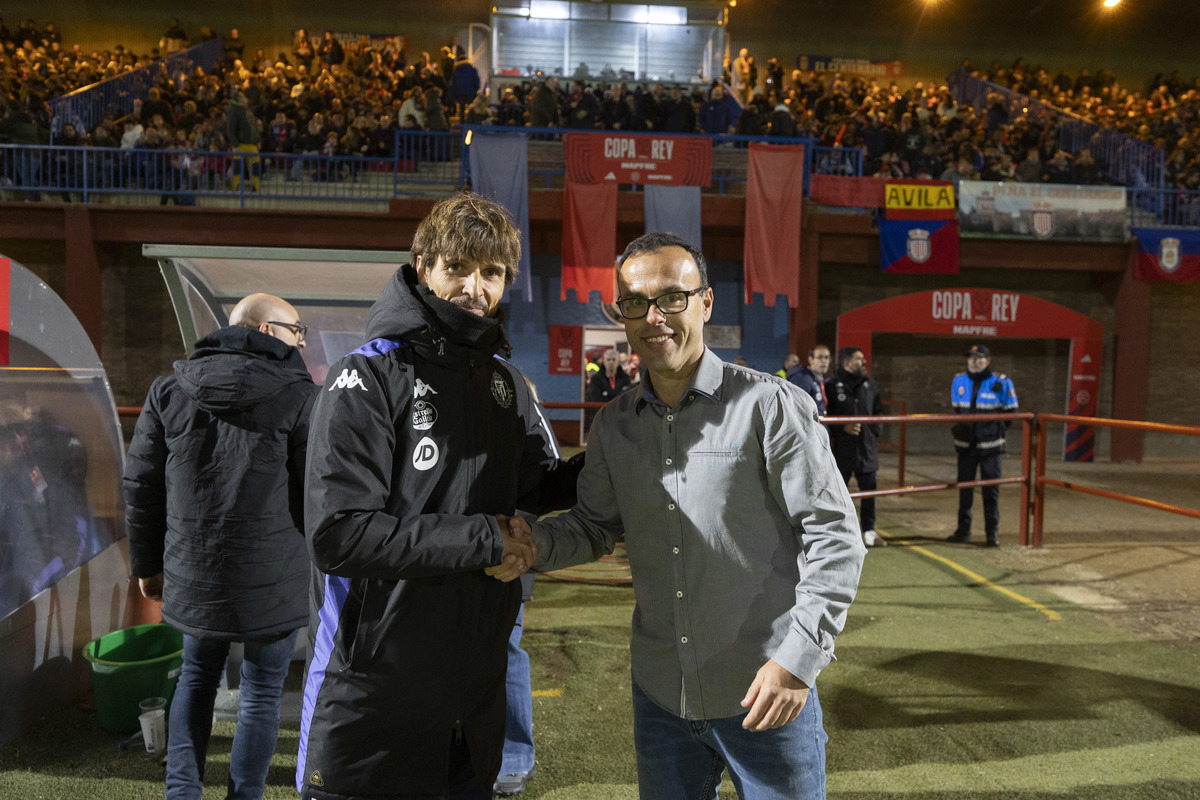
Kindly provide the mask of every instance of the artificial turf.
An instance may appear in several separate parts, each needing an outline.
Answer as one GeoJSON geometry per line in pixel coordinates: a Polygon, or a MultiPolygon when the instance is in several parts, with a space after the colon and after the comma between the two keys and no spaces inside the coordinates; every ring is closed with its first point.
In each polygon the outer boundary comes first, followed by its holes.
{"type": "MultiPolygon", "coordinates": [[[[883,518],[880,527],[893,535],[892,546],[869,552],[859,594],[837,647],[838,660],[823,672],[819,684],[830,742],[827,749],[829,798],[930,798],[1150,800],[1200,797],[1200,679],[1195,648],[1148,642],[1100,621],[1094,614],[990,567],[968,549],[924,542],[906,546],[883,518]],[[958,571],[930,554],[961,564],[977,577],[958,571]]],[[[637,797],[629,692],[628,634],[634,599],[631,587],[540,580],[526,611],[524,644],[532,659],[538,773],[522,796],[531,800],[631,800],[637,797]]],[[[118,738],[101,730],[86,701],[52,717],[19,740],[0,747],[0,798],[71,800],[136,800],[162,797],[163,767],[139,749],[118,750],[118,738]]],[[[264,797],[292,800],[298,729],[285,724],[264,797]]],[[[223,798],[233,723],[215,725],[204,797],[223,798]]],[[[721,790],[721,800],[735,797],[728,780],[721,790]]]]}

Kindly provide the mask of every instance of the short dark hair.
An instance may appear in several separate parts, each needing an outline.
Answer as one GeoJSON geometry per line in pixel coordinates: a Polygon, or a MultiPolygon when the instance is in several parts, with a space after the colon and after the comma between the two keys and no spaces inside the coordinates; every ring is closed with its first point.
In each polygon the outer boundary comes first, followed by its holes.
{"type": "Polygon", "coordinates": [[[618,275],[621,268],[627,260],[633,256],[656,251],[672,247],[678,247],[686,251],[697,267],[701,281],[701,287],[708,287],[707,263],[700,249],[687,240],[676,234],[668,232],[653,232],[642,236],[630,242],[620,257],[617,266],[618,275]]]}
{"type": "Polygon", "coordinates": [[[823,344],[818,344],[811,348],[808,352],[808,357],[813,358],[818,348],[823,348],[829,350],[828,346],[823,344]]]}
{"type": "Polygon", "coordinates": [[[838,351],[838,362],[839,366],[844,365],[856,352],[862,352],[862,348],[855,346],[843,346],[838,351]]]}

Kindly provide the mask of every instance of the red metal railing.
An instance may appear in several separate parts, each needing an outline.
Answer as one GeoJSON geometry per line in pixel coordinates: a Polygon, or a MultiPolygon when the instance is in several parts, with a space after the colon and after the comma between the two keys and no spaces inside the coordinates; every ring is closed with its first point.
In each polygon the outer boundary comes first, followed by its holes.
{"type": "MultiPolygon", "coordinates": [[[[1200,510],[1046,477],[1047,424],[1064,423],[1194,436],[1200,436],[1200,427],[1044,413],[1018,413],[1014,414],[934,414],[840,417],[822,418],[823,424],[871,424],[894,423],[900,425],[899,444],[884,444],[898,450],[898,483],[897,488],[850,492],[853,498],[886,496],[1007,484],[1021,484],[1019,542],[1023,546],[1042,547],[1043,541],[1046,485],[1200,519],[1200,510]],[[907,424],[952,423],[990,420],[1021,421],[1021,475],[997,479],[916,485],[904,485],[904,468],[906,449],[906,428],[907,424]]],[[[603,407],[604,402],[545,402],[543,407],[555,409],[586,409],[603,407]]],[[[135,418],[142,412],[140,407],[119,406],[118,416],[135,418]]],[[[906,408],[904,401],[885,401],[885,404],[906,408]]]]}
{"type": "Polygon", "coordinates": [[[1200,436],[1200,427],[1174,425],[1137,421],[1096,418],[1044,413],[1036,415],[1036,450],[1034,480],[1033,527],[1032,547],[1041,547],[1043,540],[1043,524],[1045,508],[1045,486],[1052,486],[1195,518],[1200,518],[1200,510],[1170,504],[1125,494],[1045,477],[1047,440],[1046,429],[1048,423],[1054,422],[1195,436],[1200,436]]]}
{"type": "Polygon", "coordinates": [[[864,424],[895,423],[905,424],[918,423],[952,423],[998,420],[1007,421],[1020,421],[1022,425],[1021,452],[1021,475],[1005,478],[959,482],[903,486],[891,489],[851,492],[853,498],[882,496],[1007,484],[1021,484],[1019,542],[1023,546],[1028,544],[1029,534],[1029,517],[1030,483],[1033,449],[1033,425],[1036,415],[1026,412],[1020,413],[912,415],[900,416],[862,416],[828,417],[821,419],[824,424],[845,424],[860,423],[864,424]]]}

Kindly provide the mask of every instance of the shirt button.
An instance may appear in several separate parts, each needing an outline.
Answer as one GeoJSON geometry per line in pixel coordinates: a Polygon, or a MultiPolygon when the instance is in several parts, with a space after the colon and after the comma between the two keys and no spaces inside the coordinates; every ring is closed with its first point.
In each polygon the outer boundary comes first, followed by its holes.
{"type": "Polygon", "coordinates": [[[667,458],[665,462],[667,466],[668,465],[671,465],[673,462],[671,458],[667,458]]]}
{"type": "Polygon", "coordinates": [[[679,548],[674,546],[672,550],[673,554],[678,554],[679,552],[679,548]]]}
{"type": "Polygon", "coordinates": [[[672,504],[668,504],[668,510],[672,511],[676,508],[675,504],[671,503],[672,504]]]}
{"type": "Polygon", "coordinates": [[[683,596],[683,592],[678,590],[676,594],[677,598],[682,598],[683,596]]]}
{"type": "Polygon", "coordinates": [[[673,421],[674,417],[674,416],[670,414],[666,416],[666,420],[669,421],[673,421]]]}
{"type": "Polygon", "coordinates": [[[688,638],[686,636],[682,636],[684,637],[681,637],[681,643],[685,644],[688,642],[688,638]]]}

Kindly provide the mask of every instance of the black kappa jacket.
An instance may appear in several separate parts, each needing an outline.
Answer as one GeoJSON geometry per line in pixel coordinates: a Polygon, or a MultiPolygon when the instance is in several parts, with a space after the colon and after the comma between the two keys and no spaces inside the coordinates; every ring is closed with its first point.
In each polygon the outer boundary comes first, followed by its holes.
{"type": "Polygon", "coordinates": [[[367,325],[368,343],[332,366],[314,409],[307,475],[306,530],[315,567],[310,632],[315,653],[306,684],[297,787],[316,798],[385,797],[402,792],[444,794],[451,742],[466,740],[479,781],[490,787],[499,770],[504,732],[506,647],[520,602],[520,582],[501,583],[483,572],[501,560],[503,543],[494,514],[540,513],[572,504],[577,470],[558,460],[557,446],[519,371],[496,354],[507,347],[498,320],[478,317],[432,295],[407,265],[397,272],[372,309],[367,325]]]}

